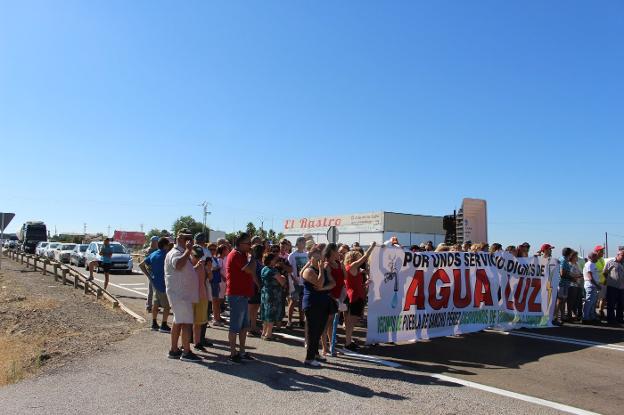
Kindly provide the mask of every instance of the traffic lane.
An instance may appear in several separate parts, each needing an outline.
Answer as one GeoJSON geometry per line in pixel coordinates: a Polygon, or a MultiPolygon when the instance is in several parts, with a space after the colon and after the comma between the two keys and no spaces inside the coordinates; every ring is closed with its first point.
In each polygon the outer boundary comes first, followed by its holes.
{"type": "Polygon", "coordinates": [[[509,336],[493,333],[475,333],[461,336],[438,338],[427,341],[398,345],[380,345],[363,348],[362,353],[378,357],[425,372],[444,373],[463,379],[606,414],[620,414],[624,401],[623,389],[624,385],[624,351],[608,350],[521,337],[509,336]]]}
{"type": "MultiPolygon", "coordinates": [[[[108,291],[126,306],[139,315],[146,315],[146,308],[145,308],[148,291],[148,284],[147,277],[142,273],[125,274],[113,272],[110,275],[108,291]]],[[[103,285],[104,273],[93,274],[95,279],[99,283],[103,285]]]]}
{"type": "Polygon", "coordinates": [[[330,363],[320,370],[302,367],[303,347],[290,347],[277,342],[264,342],[256,338],[249,339],[249,349],[258,360],[240,365],[227,365],[227,330],[210,330],[216,346],[201,354],[207,359],[201,365],[166,359],[165,354],[169,347],[169,336],[145,330],[84,361],[72,363],[49,375],[0,389],[0,398],[7,413],[66,413],[74,411],[105,413],[147,413],[149,408],[158,408],[162,412],[192,413],[192,408],[208,408],[215,413],[257,413],[290,414],[294,413],[369,414],[389,413],[396,414],[430,413],[439,414],[475,412],[485,414],[554,414],[559,412],[549,408],[462,386],[405,368],[398,370],[350,359],[330,359],[330,363]],[[89,394],[89,399],[84,399],[84,385],[99,384],[89,394]],[[164,385],[175,385],[175,399],[171,399],[171,394],[164,385]],[[180,402],[192,402],[191,406],[185,405],[180,402]]]}
{"type": "Polygon", "coordinates": [[[624,325],[618,325],[598,324],[592,325],[572,324],[568,323],[560,327],[537,329],[521,329],[516,331],[520,333],[527,333],[539,335],[556,336],[586,341],[591,341],[619,345],[624,346],[624,325]]]}

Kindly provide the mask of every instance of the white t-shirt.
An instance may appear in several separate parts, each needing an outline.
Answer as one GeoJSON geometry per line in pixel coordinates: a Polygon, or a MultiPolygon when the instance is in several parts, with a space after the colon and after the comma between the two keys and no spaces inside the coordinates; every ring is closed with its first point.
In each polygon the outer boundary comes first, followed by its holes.
{"type": "Polygon", "coordinates": [[[293,270],[292,273],[293,278],[296,283],[301,286],[303,285],[303,279],[300,272],[303,267],[308,261],[308,256],[307,252],[302,252],[302,253],[295,251],[288,256],[288,261],[293,270]]]}
{"type": "Polygon", "coordinates": [[[599,273],[595,263],[589,261],[584,265],[583,270],[583,275],[585,282],[589,282],[593,279],[595,283],[599,283],[599,273]],[[591,271],[591,275],[590,277],[590,273],[591,271]]]}
{"type": "Polygon", "coordinates": [[[176,246],[168,252],[165,261],[165,273],[166,291],[167,295],[173,302],[178,301],[197,303],[199,299],[199,295],[197,283],[197,274],[189,258],[187,258],[184,267],[178,271],[175,266],[184,254],[185,248],[176,246]]]}

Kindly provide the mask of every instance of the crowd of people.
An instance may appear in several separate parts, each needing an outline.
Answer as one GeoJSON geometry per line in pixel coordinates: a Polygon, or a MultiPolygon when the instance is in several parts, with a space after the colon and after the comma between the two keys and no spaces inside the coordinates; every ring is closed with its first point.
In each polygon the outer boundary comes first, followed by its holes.
{"type": "MultiPolygon", "coordinates": [[[[293,248],[289,239],[282,239],[277,245],[241,232],[232,245],[225,238],[209,245],[204,233],[193,234],[186,228],[178,232],[174,243],[165,237],[154,237],[140,267],[151,281],[147,307],[152,316],[152,330],[171,334],[170,358],[194,362],[202,359],[194,353],[212,346],[205,333],[210,324],[219,327],[228,326],[229,362],[236,363],[255,359],[246,349],[247,335],[256,336],[267,342],[279,340],[274,331],[291,329],[297,326],[305,329],[305,350],[304,366],[319,367],[331,356],[336,357],[337,327],[344,323],[344,348],[355,352],[359,348],[353,336],[354,328],[364,316],[368,283],[367,263],[375,242],[365,250],[357,244],[316,244],[312,237],[298,237],[293,248]],[[174,316],[172,328],[166,323],[172,308],[174,316]],[[157,323],[158,313],[162,309],[162,323],[157,323]]],[[[624,286],[624,250],[619,251],[615,258],[605,261],[603,246],[596,246],[585,260],[572,248],[564,248],[558,261],[560,268],[560,280],[553,324],[560,325],[568,320],[592,324],[606,315],[609,324],[623,324],[624,286]]],[[[500,244],[434,244],[430,241],[409,247],[412,252],[488,252],[493,254],[505,251],[517,257],[529,257],[530,246],[527,242],[505,248],[500,244]]],[[[551,259],[554,247],[544,243],[536,254],[551,259]]],[[[394,236],[384,246],[401,246],[394,236]]]]}

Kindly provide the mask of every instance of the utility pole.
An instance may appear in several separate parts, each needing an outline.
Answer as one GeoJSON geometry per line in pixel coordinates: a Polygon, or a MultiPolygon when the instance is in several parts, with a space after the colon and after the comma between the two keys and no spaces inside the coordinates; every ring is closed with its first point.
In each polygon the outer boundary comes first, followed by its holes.
{"type": "Polygon", "coordinates": [[[144,229],[144,225],[142,222],[140,225],[140,230],[142,233],[144,229]]]}
{"type": "Polygon", "coordinates": [[[87,224],[85,223],[83,223],[83,234],[86,235],[87,231],[87,224]]]}
{"type": "Polygon", "coordinates": [[[606,231],[605,234],[605,252],[604,257],[607,258],[608,258],[608,235],[606,231]]]}
{"type": "Polygon", "coordinates": [[[203,209],[202,208],[203,220],[203,231],[206,235],[208,240],[209,240],[209,231],[207,227],[207,216],[211,214],[210,210],[209,212],[207,207],[211,204],[205,201],[200,204],[197,206],[201,206],[203,209]]]}
{"type": "Polygon", "coordinates": [[[107,237],[110,237],[110,228],[111,228],[109,224],[107,227],[107,237]]]}

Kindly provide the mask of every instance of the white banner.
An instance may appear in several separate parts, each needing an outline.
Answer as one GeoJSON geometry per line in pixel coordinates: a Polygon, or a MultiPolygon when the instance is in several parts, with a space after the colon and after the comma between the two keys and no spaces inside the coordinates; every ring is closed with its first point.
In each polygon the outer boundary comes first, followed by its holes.
{"type": "Polygon", "coordinates": [[[550,327],[554,310],[559,280],[559,264],[557,260],[540,257],[517,258],[507,253],[492,255],[486,252],[472,253],[467,252],[411,253],[396,247],[378,247],[373,251],[370,261],[370,282],[368,298],[368,322],[367,343],[414,341],[424,339],[478,331],[492,326],[506,330],[524,327],[550,327]]]}

